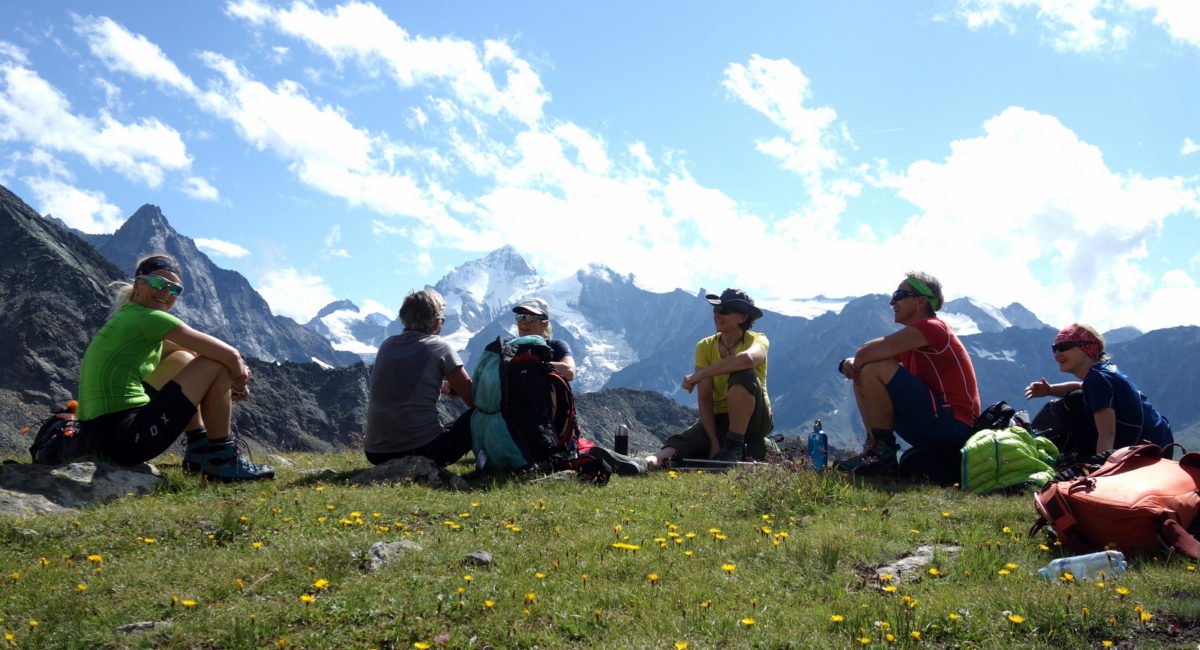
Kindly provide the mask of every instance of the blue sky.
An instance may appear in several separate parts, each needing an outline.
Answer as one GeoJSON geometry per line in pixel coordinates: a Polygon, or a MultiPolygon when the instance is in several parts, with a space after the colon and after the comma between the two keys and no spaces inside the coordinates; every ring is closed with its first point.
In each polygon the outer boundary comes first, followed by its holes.
{"type": "Polygon", "coordinates": [[[908,268],[938,274],[951,297],[967,295],[1000,305],[1018,300],[1055,325],[1081,319],[1106,328],[1131,324],[1145,329],[1200,322],[1200,113],[1200,4],[1167,0],[942,0],[931,2],[761,2],[730,11],[728,3],[290,3],[238,0],[224,3],[24,3],[9,8],[0,33],[0,181],[39,209],[88,232],[110,232],[143,203],[158,204],[177,229],[197,240],[219,265],[243,272],[278,312],[304,321],[331,299],[346,298],[393,313],[406,291],[436,282],[449,268],[509,243],[552,281],[593,263],[631,274],[648,290],[742,287],[764,302],[891,291],[908,268]]]}

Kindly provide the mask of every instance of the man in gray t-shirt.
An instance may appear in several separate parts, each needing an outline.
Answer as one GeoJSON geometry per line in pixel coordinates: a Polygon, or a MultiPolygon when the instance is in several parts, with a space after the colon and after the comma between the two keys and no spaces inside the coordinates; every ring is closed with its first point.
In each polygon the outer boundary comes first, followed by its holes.
{"type": "Polygon", "coordinates": [[[471,407],[471,382],[456,351],[440,336],[445,304],[438,292],[428,289],[408,295],[400,311],[400,319],[406,328],[402,333],[388,338],[380,347],[370,379],[365,451],[369,462],[379,464],[395,458],[412,455],[428,456],[442,467],[461,458],[471,447],[469,427],[444,428],[439,419],[436,407],[440,394],[461,398],[471,407]]]}

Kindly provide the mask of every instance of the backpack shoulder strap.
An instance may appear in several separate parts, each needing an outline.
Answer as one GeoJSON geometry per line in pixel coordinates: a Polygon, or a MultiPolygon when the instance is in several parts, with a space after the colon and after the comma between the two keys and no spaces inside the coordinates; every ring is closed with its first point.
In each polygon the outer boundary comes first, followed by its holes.
{"type": "Polygon", "coordinates": [[[1079,529],[1077,519],[1063,494],[1063,490],[1069,490],[1075,481],[1061,483],[1055,482],[1049,483],[1035,495],[1035,504],[1041,516],[1029,533],[1033,534],[1048,523],[1053,529],[1060,541],[1074,551],[1080,553],[1088,552],[1092,547],[1079,529]]]}

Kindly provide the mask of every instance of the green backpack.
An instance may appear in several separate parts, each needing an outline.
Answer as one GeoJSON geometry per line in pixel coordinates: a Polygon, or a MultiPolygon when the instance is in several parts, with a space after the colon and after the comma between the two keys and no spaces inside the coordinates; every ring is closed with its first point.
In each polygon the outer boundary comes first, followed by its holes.
{"type": "Polygon", "coordinates": [[[1039,488],[1054,477],[1053,465],[1060,451],[1049,439],[1033,436],[1023,428],[1014,426],[1003,430],[984,429],[972,435],[961,449],[961,484],[963,489],[975,494],[984,494],[1018,485],[1028,484],[1039,488]]]}

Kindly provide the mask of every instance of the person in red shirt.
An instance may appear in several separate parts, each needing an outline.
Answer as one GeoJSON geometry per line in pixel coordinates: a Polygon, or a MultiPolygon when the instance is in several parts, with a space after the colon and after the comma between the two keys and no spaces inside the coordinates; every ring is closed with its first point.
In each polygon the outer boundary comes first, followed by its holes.
{"type": "Polygon", "coordinates": [[[936,317],[936,311],[944,304],[941,283],[928,273],[910,272],[890,297],[895,322],[905,326],[895,333],[863,343],[854,356],[840,361],[839,371],[854,383],[855,396],[867,435],[863,452],[836,464],[839,468],[860,475],[899,475],[896,433],[915,449],[927,449],[937,452],[958,451],[970,436],[981,406],[973,365],[964,347],[949,325],[936,317]]]}

